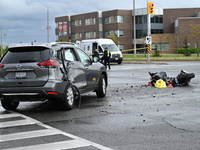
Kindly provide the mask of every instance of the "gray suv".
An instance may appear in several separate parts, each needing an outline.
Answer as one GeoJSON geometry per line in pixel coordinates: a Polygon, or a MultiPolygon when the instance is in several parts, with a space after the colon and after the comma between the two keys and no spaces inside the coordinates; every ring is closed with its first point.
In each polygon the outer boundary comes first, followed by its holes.
{"type": "Polygon", "coordinates": [[[87,92],[92,91],[96,92],[97,97],[106,97],[106,90],[108,81],[107,76],[106,68],[102,64],[98,62],[94,62],[86,53],[76,46],[72,44],[66,43],[54,43],[54,44],[42,46],[36,45],[20,46],[9,48],[7,53],[2,57],[0,64],[0,91],[1,103],[4,109],[10,110],[14,110],[19,106],[19,102],[26,101],[42,101],[51,100],[55,101],[59,104],[62,109],[68,110],[73,109],[76,100],[79,99],[80,101],[80,94],[87,92]]]}

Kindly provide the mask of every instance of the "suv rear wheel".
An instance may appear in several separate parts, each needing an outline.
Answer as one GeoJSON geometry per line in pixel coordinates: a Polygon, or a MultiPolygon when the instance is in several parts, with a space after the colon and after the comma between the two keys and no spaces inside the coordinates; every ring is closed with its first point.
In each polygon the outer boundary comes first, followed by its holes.
{"type": "Polygon", "coordinates": [[[9,110],[16,110],[17,106],[18,108],[19,102],[14,102],[14,101],[3,98],[1,101],[1,103],[4,109],[9,110]]]}
{"type": "Polygon", "coordinates": [[[73,109],[75,102],[75,96],[74,89],[72,85],[68,85],[65,90],[64,95],[62,98],[61,103],[61,105],[62,109],[69,110],[73,109]]]}

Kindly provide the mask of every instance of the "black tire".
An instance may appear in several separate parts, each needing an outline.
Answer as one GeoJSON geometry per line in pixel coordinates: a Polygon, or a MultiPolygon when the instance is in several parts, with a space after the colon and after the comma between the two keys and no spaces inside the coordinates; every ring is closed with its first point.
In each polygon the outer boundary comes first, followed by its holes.
{"type": "Polygon", "coordinates": [[[61,100],[61,108],[65,110],[72,110],[74,108],[75,102],[75,94],[74,89],[72,85],[68,85],[65,90],[64,93],[64,94],[61,100]]]}
{"type": "Polygon", "coordinates": [[[98,84],[98,89],[96,90],[96,94],[98,98],[101,98],[106,96],[106,92],[107,86],[105,76],[102,74],[100,77],[98,84]]]}
{"type": "Polygon", "coordinates": [[[16,110],[17,106],[18,108],[19,102],[15,102],[11,100],[3,99],[2,98],[1,103],[3,108],[7,110],[16,110]]]}
{"type": "Polygon", "coordinates": [[[121,61],[116,62],[119,64],[120,64],[123,62],[121,61]]]}

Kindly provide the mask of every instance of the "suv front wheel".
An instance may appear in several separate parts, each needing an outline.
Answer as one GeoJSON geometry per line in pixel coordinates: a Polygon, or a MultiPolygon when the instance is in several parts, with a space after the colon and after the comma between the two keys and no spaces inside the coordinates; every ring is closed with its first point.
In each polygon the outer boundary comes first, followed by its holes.
{"type": "Polygon", "coordinates": [[[101,98],[106,96],[106,89],[107,87],[106,82],[105,75],[102,74],[100,77],[98,84],[98,89],[96,90],[96,94],[98,98],[101,98]]]}
{"type": "Polygon", "coordinates": [[[4,109],[9,110],[16,110],[17,106],[18,108],[19,102],[14,102],[14,101],[3,98],[1,101],[1,103],[4,109]]]}

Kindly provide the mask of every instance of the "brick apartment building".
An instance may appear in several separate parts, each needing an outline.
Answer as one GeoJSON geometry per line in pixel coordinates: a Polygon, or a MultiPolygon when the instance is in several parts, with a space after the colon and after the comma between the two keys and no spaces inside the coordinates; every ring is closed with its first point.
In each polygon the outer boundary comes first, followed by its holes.
{"type": "MultiPolygon", "coordinates": [[[[55,32],[57,37],[57,41],[61,40],[74,42],[78,40],[97,38],[106,38],[110,35],[115,35],[120,42],[118,46],[122,50],[133,49],[133,25],[134,21],[133,19],[132,10],[114,10],[99,12],[94,12],[83,14],[68,16],[63,16],[55,18],[56,27],[55,32]]],[[[200,40],[198,36],[197,39],[191,38],[191,25],[196,25],[200,24],[200,8],[187,8],[169,9],[165,9],[155,8],[155,14],[151,16],[151,29],[152,43],[152,47],[158,46],[162,53],[176,53],[176,48],[183,48],[183,41],[186,37],[191,47],[197,47],[195,41],[200,40]]],[[[135,24],[136,22],[136,47],[140,48],[145,46],[145,40],[144,40],[147,35],[147,8],[142,8],[140,9],[136,9],[135,13],[136,17],[135,24]]],[[[139,50],[136,52],[144,52],[139,50]]]]}
{"type": "Polygon", "coordinates": [[[109,36],[110,35],[115,35],[121,43],[119,45],[120,49],[127,49],[132,47],[132,38],[133,40],[132,33],[132,10],[111,10],[113,11],[95,12],[77,15],[59,17],[55,18],[56,26],[56,30],[57,40],[64,39],[62,40],[74,42],[78,40],[97,38],[105,38],[109,36]]]}

